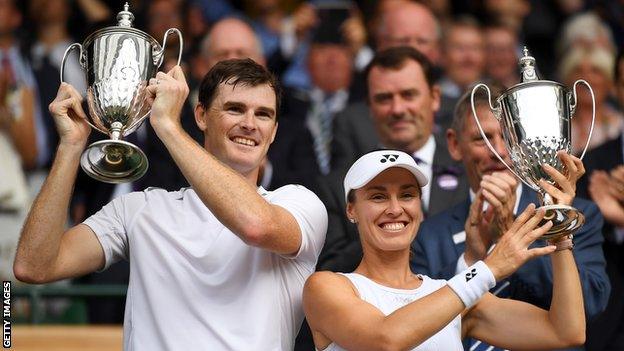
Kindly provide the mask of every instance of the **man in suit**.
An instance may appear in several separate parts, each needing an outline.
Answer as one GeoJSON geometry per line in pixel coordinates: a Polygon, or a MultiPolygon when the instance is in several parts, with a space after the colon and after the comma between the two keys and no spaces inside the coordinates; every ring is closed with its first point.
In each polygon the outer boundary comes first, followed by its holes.
{"type": "MultiPolygon", "coordinates": [[[[429,185],[423,189],[423,207],[427,215],[435,214],[458,202],[467,195],[468,186],[461,174],[461,165],[451,159],[446,148],[441,140],[432,134],[434,115],[440,104],[440,89],[434,84],[431,65],[424,55],[410,47],[397,47],[385,50],[377,54],[366,70],[366,78],[368,89],[368,103],[370,107],[377,143],[372,143],[361,151],[365,153],[380,148],[390,148],[404,151],[414,156],[431,181],[429,185]]],[[[352,271],[361,258],[361,247],[355,227],[346,220],[342,181],[347,168],[334,171],[320,180],[316,190],[320,198],[324,201],[330,217],[326,244],[319,260],[319,268],[338,271],[352,271]]]]}
{"type": "MultiPolygon", "coordinates": [[[[471,115],[469,94],[465,94],[459,102],[454,114],[452,128],[447,131],[447,143],[452,157],[463,162],[472,193],[461,203],[424,221],[412,246],[414,253],[411,264],[414,271],[436,278],[448,279],[456,274],[457,270],[484,258],[513,219],[513,213],[521,211],[530,203],[538,203],[537,194],[527,187],[518,186],[518,181],[511,175],[486,146],[471,115]]],[[[594,203],[575,197],[575,182],[585,171],[579,158],[562,153],[560,156],[568,171],[567,177],[552,168],[545,167],[545,171],[555,180],[557,186],[540,183],[558,204],[571,205],[584,213],[586,220],[585,225],[574,233],[574,255],[577,263],[582,284],[586,315],[590,319],[605,308],[610,289],[610,285],[605,270],[605,262],[601,246],[603,241],[601,230],[602,217],[594,203]]],[[[527,302],[543,308],[549,307],[552,295],[552,266],[548,257],[541,257],[529,262],[510,277],[499,283],[491,292],[510,298],[527,302]]],[[[510,158],[503,141],[500,126],[489,108],[487,97],[477,96],[476,109],[485,133],[501,157],[509,164],[510,158]]],[[[469,347],[479,349],[473,342],[469,347]]],[[[543,246],[543,242],[532,244],[543,246]]]]}
{"type": "MultiPolygon", "coordinates": [[[[388,1],[388,4],[378,7],[378,18],[372,32],[378,52],[394,47],[405,46],[413,47],[424,55],[431,62],[435,81],[439,75],[441,30],[440,24],[435,16],[427,6],[414,2],[399,2],[394,5],[388,1]]],[[[334,136],[332,148],[332,159],[331,166],[332,170],[347,168],[360,156],[378,147],[379,142],[368,103],[364,101],[359,101],[348,105],[343,111],[336,116],[334,124],[334,136]]]]}

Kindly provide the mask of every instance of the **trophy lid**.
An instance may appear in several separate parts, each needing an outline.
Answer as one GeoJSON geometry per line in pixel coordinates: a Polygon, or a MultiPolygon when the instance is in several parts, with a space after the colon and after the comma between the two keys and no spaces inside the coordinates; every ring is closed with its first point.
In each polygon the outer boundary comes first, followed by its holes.
{"type": "Polygon", "coordinates": [[[519,60],[519,64],[521,72],[521,83],[535,81],[539,80],[536,70],[536,63],[535,58],[529,55],[529,51],[525,45],[523,50],[524,54],[519,60]]]}
{"type": "Polygon", "coordinates": [[[124,10],[119,12],[116,18],[118,22],[118,26],[128,27],[132,27],[132,22],[133,22],[135,18],[133,14],[129,11],[129,5],[127,1],[124,6],[124,10]]]}

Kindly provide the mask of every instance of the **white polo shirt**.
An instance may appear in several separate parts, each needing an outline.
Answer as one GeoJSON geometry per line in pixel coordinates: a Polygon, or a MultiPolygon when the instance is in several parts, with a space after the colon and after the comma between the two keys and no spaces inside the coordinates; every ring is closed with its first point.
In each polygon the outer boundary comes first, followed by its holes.
{"type": "Polygon", "coordinates": [[[259,188],[259,192],[268,202],[283,207],[293,215],[301,228],[303,242],[295,257],[285,257],[246,244],[221,223],[207,208],[192,189],[188,188],[173,192],[152,188],[142,192],[131,193],[114,200],[84,222],[96,233],[105,253],[106,267],[122,258],[130,261],[130,278],[126,303],[124,326],[124,350],[180,350],[184,351],[205,350],[288,350],[293,348],[295,338],[303,318],[302,293],[304,282],[314,271],[318,256],[323,246],[327,225],[327,214],[323,204],[314,193],[301,186],[289,185],[271,192],[259,188]]]}

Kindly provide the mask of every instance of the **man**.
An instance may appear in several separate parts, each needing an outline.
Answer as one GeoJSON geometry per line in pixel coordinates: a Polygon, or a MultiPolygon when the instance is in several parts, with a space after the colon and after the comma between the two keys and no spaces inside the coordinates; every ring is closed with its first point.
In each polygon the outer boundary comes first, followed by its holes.
{"type": "Polygon", "coordinates": [[[199,104],[195,107],[195,119],[205,138],[203,149],[180,126],[180,112],[188,94],[188,87],[180,67],[176,66],[168,73],[159,72],[147,88],[151,105],[151,124],[191,186],[174,193],[152,188],[115,199],[83,223],[64,232],[64,217],[80,157],[90,129],[84,120],[86,116],[80,105],[81,98],[71,86],[61,85],[57,98],[50,107],[60,133],[60,144],[52,170],[26,221],[15,261],[14,270],[18,279],[33,283],[42,283],[104,269],[120,259],[128,259],[131,265],[125,321],[124,349],[187,350],[246,349],[251,345],[262,350],[291,349],[302,317],[301,296],[304,281],[314,270],[317,255],[322,247],[327,220],[323,205],[313,193],[300,186],[289,186],[270,192],[256,186],[259,168],[276,133],[279,93],[273,76],[251,59],[224,61],[215,65],[201,84],[199,104]]]}
{"type": "MultiPolygon", "coordinates": [[[[430,9],[422,4],[410,1],[401,1],[381,3],[379,7],[376,21],[373,30],[377,52],[395,47],[408,46],[420,51],[432,63],[435,81],[439,76],[438,68],[440,61],[440,45],[441,33],[440,24],[430,9]]],[[[353,102],[335,117],[331,169],[333,170],[347,168],[359,157],[379,144],[372,121],[371,112],[366,102],[353,102]]],[[[365,80],[361,83],[367,84],[365,80]]]]}
{"type": "Polygon", "coordinates": [[[312,187],[317,176],[329,174],[331,159],[331,144],[333,137],[333,123],[337,114],[345,108],[350,97],[349,88],[352,82],[353,66],[353,56],[346,42],[340,34],[338,25],[319,26],[313,33],[307,58],[307,66],[313,88],[307,91],[290,89],[290,93],[286,93],[287,101],[284,111],[285,115],[274,145],[269,152],[269,161],[273,168],[270,188],[275,188],[288,183],[298,183],[312,187]]]}
{"type": "Polygon", "coordinates": [[[464,17],[446,24],[442,44],[444,75],[439,82],[441,89],[441,110],[435,120],[442,134],[447,130],[452,120],[453,109],[461,95],[472,85],[476,83],[482,76],[485,68],[485,61],[484,40],[481,28],[474,18],[464,17]]]}
{"type": "MultiPolygon", "coordinates": [[[[431,181],[423,190],[423,209],[428,216],[435,214],[456,203],[465,197],[468,187],[461,175],[461,166],[451,159],[443,143],[432,134],[435,113],[440,105],[440,90],[434,83],[430,63],[421,53],[411,47],[399,47],[386,50],[377,54],[367,69],[368,100],[375,129],[373,137],[367,140],[376,140],[365,147],[364,153],[379,148],[389,148],[403,151],[414,156],[431,181]]],[[[361,249],[355,226],[346,220],[344,199],[342,195],[342,180],[346,169],[335,171],[319,181],[318,193],[328,209],[330,216],[326,246],[319,261],[319,268],[340,271],[352,271],[361,258],[361,249]]]]}
{"type": "Polygon", "coordinates": [[[239,58],[250,58],[264,67],[266,63],[263,53],[261,44],[252,27],[241,19],[230,17],[219,21],[214,24],[209,32],[205,37],[202,43],[202,55],[204,58],[207,66],[207,70],[211,69],[215,64],[223,60],[239,58]]]}
{"type": "MultiPolygon", "coordinates": [[[[434,277],[446,279],[455,275],[458,269],[484,258],[513,218],[513,214],[521,211],[530,203],[538,203],[536,193],[527,187],[519,187],[518,182],[488,149],[472,116],[469,94],[465,94],[459,102],[455,112],[452,128],[447,131],[447,142],[452,158],[463,162],[471,189],[471,196],[461,203],[424,221],[412,246],[415,253],[412,270],[434,277]]],[[[571,205],[585,214],[585,225],[574,233],[574,253],[582,284],[586,316],[590,319],[605,308],[610,288],[605,271],[605,262],[601,247],[602,241],[602,217],[594,204],[579,198],[574,198],[576,180],[584,173],[582,162],[577,158],[561,152],[560,156],[568,171],[567,177],[551,168],[544,169],[557,182],[559,188],[544,182],[540,184],[553,195],[556,203],[571,205]]],[[[548,308],[552,294],[552,268],[549,258],[543,257],[529,262],[514,274],[493,289],[493,293],[533,304],[543,308],[548,308]]],[[[510,158],[503,141],[500,125],[490,110],[486,95],[476,95],[476,109],[486,136],[503,159],[510,165],[510,158]]]]}
{"type": "Polygon", "coordinates": [[[488,25],[484,28],[485,52],[485,73],[487,77],[507,88],[519,83],[520,79],[518,72],[518,58],[519,42],[517,33],[507,26],[502,24],[493,23],[488,25]]]}

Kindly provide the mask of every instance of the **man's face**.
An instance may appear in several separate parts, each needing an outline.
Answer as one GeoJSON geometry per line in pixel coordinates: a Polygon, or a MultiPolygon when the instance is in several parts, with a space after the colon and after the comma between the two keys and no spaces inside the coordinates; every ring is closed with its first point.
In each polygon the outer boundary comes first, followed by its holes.
{"type": "Polygon", "coordinates": [[[250,58],[256,62],[264,66],[265,62],[264,58],[260,51],[259,44],[252,30],[240,21],[235,19],[228,19],[217,23],[210,33],[210,41],[207,53],[205,53],[208,69],[211,69],[217,62],[230,59],[235,59],[250,58]]]}
{"type": "Polygon", "coordinates": [[[369,103],[376,129],[382,143],[387,147],[395,148],[411,154],[423,146],[431,134],[434,121],[434,113],[439,109],[439,89],[435,86],[432,90],[428,85],[422,67],[416,62],[410,59],[398,70],[375,67],[371,70],[368,80],[369,94],[369,103]]]}
{"type": "Polygon", "coordinates": [[[315,44],[311,46],[308,58],[308,66],[311,78],[314,85],[327,93],[333,93],[341,89],[348,89],[351,82],[352,70],[352,57],[347,47],[343,45],[333,44],[315,44]]]}
{"type": "Polygon", "coordinates": [[[440,58],[439,45],[439,38],[436,20],[427,10],[422,8],[422,5],[407,4],[399,8],[394,8],[388,11],[384,16],[380,32],[377,36],[377,49],[381,51],[388,48],[400,46],[410,46],[422,52],[432,63],[437,64],[440,58]]]}
{"type": "Polygon", "coordinates": [[[515,36],[511,31],[499,28],[492,28],[485,31],[486,61],[485,68],[489,76],[496,80],[503,82],[511,77],[516,76],[517,69],[517,59],[516,55],[517,41],[515,36]]]}
{"type": "MultiPolygon", "coordinates": [[[[472,109],[465,118],[465,123],[460,135],[457,135],[454,130],[447,131],[447,142],[450,154],[454,160],[463,162],[471,189],[476,192],[479,188],[479,184],[483,176],[494,172],[509,171],[490,150],[487,146],[480,133],[472,115],[472,109]]],[[[477,115],[485,133],[493,147],[506,162],[511,166],[511,161],[503,140],[502,134],[499,123],[495,118],[488,106],[482,104],[477,106],[477,115]]]]}
{"type": "Polygon", "coordinates": [[[484,68],[485,58],[483,37],[480,31],[470,27],[462,26],[458,26],[450,30],[446,39],[444,47],[445,52],[444,61],[444,66],[446,74],[452,81],[463,88],[467,87],[474,82],[480,79],[484,68]]]}
{"type": "Polygon", "coordinates": [[[211,106],[206,110],[199,105],[195,111],[195,117],[198,125],[204,133],[205,139],[205,148],[219,160],[245,176],[250,176],[254,182],[257,175],[258,168],[267,153],[269,145],[273,142],[277,128],[276,115],[276,96],[274,91],[268,84],[263,84],[253,87],[241,84],[235,86],[223,82],[219,87],[211,106]]]}

